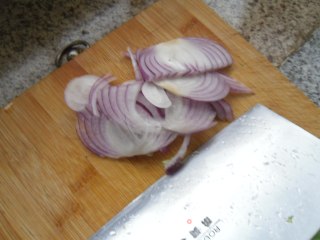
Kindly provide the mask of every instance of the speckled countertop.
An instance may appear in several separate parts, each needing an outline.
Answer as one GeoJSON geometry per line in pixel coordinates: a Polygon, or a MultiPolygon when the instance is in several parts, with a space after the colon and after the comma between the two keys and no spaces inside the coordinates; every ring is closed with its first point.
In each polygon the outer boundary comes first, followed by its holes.
{"type": "MultiPolygon", "coordinates": [[[[54,60],[56,55],[64,46],[77,39],[83,39],[92,44],[99,39],[137,14],[156,0],[55,0],[40,1],[36,0],[1,0],[0,29],[0,107],[3,107],[13,99],[55,69],[54,60]]],[[[227,22],[243,35],[246,39],[262,53],[307,95],[313,101],[320,106],[320,9],[320,0],[314,0],[214,0],[205,0],[205,2],[227,22]]]]}

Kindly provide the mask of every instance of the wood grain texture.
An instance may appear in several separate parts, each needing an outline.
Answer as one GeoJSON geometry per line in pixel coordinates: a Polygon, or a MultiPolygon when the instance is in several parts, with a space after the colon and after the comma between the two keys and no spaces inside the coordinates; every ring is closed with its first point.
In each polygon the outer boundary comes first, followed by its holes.
{"type": "MultiPolygon", "coordinates": [[[[16,99],[9,108],[0,110],[0,221],[0,239],[85,239],[90,236],[151,184],[163,175],[162,161],[173,155],[182,139],[175,140],[168,153],[157,153],[150,157],[139,157],[117,160],[99,158],[83,147],[75,132],[75,113],[68,109],[64,103],[63,94],[66,85],[71,78],[87,73],[99,75],[111,72],[122,82],[133,78],[133,71],[129,60],[123,57],[122,53],[129,46],[133,49],[144,47],[181,36],[193,36],[206,37],[217,41],[230,51],[234,59],[234,64],[223,71],[244,83],[254,91],[255,95],[245,96],[232,96],[228,98],[234,109],[236,118],[258,103],[265,105],[320,138],[320,110],[235,31],[225,23],[201,1],[189,0],[162,0],[111,33],[75,59],[54,72],[16,99]]],[[[188,153],[193,151],[229,123],[220,123],[213,129],[194,135],[188,153]]]]}

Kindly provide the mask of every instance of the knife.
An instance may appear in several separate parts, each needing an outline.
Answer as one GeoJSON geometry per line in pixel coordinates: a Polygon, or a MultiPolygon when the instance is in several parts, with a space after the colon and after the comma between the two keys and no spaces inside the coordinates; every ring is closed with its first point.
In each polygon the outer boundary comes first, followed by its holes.
{"type": "Polygon", "coordinates": [[[308,132],[262,105],[257,105],[252,109],[240,117],[219,133],[187,159],[185,167],[173,176],[165,176],[160,179],[139,196],[90,238],[94,240],[146,239],[163,240],[207,240],[216,239],[220,240],[257,239],[278,239],[303,240],[310,239],[320,228],[320,193],[319,189],[320,179],[320,140],[308,132]]]}

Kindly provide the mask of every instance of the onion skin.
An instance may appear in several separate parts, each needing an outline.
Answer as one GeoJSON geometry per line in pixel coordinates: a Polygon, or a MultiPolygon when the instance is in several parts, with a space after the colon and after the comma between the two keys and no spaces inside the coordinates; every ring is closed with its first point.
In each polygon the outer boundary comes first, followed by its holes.
{"type": "Polygon", "coordinates": [[[127,58],[128,56],[131,60],[131,61],[135,75],[135,80],[138,81],[142,81],[143,79],[140,71],[138,65],[136,57],[133,53],[131,49],[129,47],[127,50],[127,58]]]}
{"type": "Polygon", "coordinates": [[[219,78],[221,79],[228,84],[230,89],[230,93],[239,94],[251,94],[253,93],[251,89],[247,87],[242,83],[226,75],[221,73],[216,73],[219,74],[219,78]]]}
{"type": "Polygon", "coordinates": [[[167,175],[172,175],[178,171],[183,165],[183,159],[186,153],[188,146],[190,142],[191,136],[189,135],[185,135],[182,143],[179,149],[175,155],[170,160],[164,161],[165,171],[167,175]]]}
{"type": "Polygon", "coordinates": [[[211,105],[217,114],[217,118],[220,120],[225,121],[232,121],[234,118],[233,111],[231,106],[227,101],[222,99],[223,100],[216,101],[211,103],[211,105]]]}

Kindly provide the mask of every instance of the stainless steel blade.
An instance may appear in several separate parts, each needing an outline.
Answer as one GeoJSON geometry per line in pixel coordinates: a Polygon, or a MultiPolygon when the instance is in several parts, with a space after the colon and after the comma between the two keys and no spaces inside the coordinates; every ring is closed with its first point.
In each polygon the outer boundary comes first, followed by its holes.
{"type": "Polygon", "coordinates": [[[102,239],[118,240],[123,239],[144,240],[148,239],[159,240],[199,240],[224,239],[228,240],[249,239],[278,239],[303,240],[310,239],[320,227],[320,143],[319,139],[263,106],[258,104],[252,110],[235,121],[223,130],[197,151],[190,156],[185,167],[174,176],[165,176],[150,187],[109,222],[91,238],[95,240],[102,239]]]}

